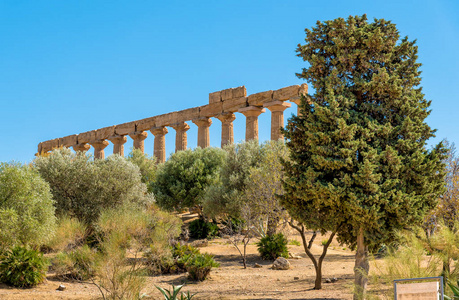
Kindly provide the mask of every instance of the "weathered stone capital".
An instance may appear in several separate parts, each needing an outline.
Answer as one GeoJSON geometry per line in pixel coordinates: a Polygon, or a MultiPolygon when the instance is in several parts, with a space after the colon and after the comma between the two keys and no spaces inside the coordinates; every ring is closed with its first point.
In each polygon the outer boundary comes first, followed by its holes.
{"type": "Polygon", "coordinates": [[[89,142],[90,145],[94,147],[94,149],[100,151],[106,148],[109,144],[109,142],[105,140],[97,140],[89,142]]]}
{"type": "Polygon", "coordinates": [[[133,140],[137,140],[142,141],[146,139],[148,135],[148,132],[144,131],[137,131],[129,133],[129,135],[133,140]]]}
{"type": "Polygon", "coordinates": [[[292,106],[291,105],[291,104],[287,102],[283,101],[275,100],[277,101],[273,101],[266,103],[264,103],[263,106],[267,108],[272,112],[282,112],[286,109],[292,106]]]}
{"type": "Polygon", "coordinates": [[[186,122],[182,122],[180,123],[176,123],[171,125],[172,128],[177,131],[182,132],[187,131],[191,128],[190,127],[186,122]]]}
{"type": "Polygon", "coordinates": [[[211,119],[207,117],[203,117],[203,118],[196,119],[191,121],[199,127],[210,127],[211,123],[212,125],[212,121],[211,119]]]}
{"type": "Polygon", "coordinates": [[[125,136],[119,135],[115,135],[108,138],[108,140],[109,140],[114,144],[118,145],[119,144],[123,144],[127,142],[127,137],[125,136]]]}
{"type": "Polygon", "coordinates": [[[215,117],[217,118],[224,124],[228,124],[233,122],[236,118],[236,117],[234,113],[223,113],[215,117]]]}
{"type": "Polygon", "coordinates": [[[83,144],[79,144],[73,145],[74,152],[75,151],[80,151],[84,152],[89,150],[91,146],[85,143],[81,143],[83,144]]]}
{"type": "Polygon", "coordinates": [[[265,112],[266,111],[264,108],[256,106],[247,106],[249,107],[242,108],[237,111],[248,117],[258,117],[260,114],[265,112]]]}
{"type": "Polygon", "coordinates": [[[168,129],[164,126],[160,126],[162,127],[154,127],[150,129],[150,131],[155,137],[158,136],[164,135],[168,133],[168,129]]]}

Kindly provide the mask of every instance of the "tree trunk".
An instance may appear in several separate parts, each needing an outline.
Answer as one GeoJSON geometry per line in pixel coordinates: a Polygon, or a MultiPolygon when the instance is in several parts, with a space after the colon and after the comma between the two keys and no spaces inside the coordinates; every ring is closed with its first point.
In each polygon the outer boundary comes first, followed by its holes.
{"type": "Polygon", "coordinates": [[[277,228],[279,222],[279,218],[274,217],[270,216],[268,217],[267,226],[267,231],[266,235],[268,236],[272,236],[276,234],[277,228]]]}
{"type": "Polygon", "coordinates": [[[355,265],[354,269],[355,275],[354,300],[360,300],[364,299],[364,295],[366,290],[368,279],[369,268],[368,253],[368,248],[364,242],[364,232],[363,227],[360,226],[357,238],[357,249],[356,254],[355,265]]]}
{"type": "Polygon", "coordinates": [[[315,239],[317,235],[317,232],[315,231],[313,231],[313,234],[309,241],[308,246],[308,247],[310,250],[312,246],[315,239]]]}
{"type": "Polygon", "coordinates": [[[315,269],[316,273],[316,277],[314,286],[314,290],[319,290],[323,287],[321,286],[322,282],[322,265],[321,263],[317,265],[315,269]]]}

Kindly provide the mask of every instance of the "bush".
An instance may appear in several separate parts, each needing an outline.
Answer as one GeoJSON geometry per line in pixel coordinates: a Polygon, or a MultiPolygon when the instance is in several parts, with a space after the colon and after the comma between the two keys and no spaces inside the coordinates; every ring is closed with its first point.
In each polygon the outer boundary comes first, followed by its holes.
{"type": "Polygon", "coordinates": [[[214,237],[218,235],[218,227],[215,223],[207,222],[201,219],[197,219],[191,222],[190,221],[189,227],[190,237],[197,239],[210,238],[214,237]]]}
{"type": "Polygon", "coordinates": [[[52,266],[57,276],[71,279],[82,280],[87,280],[91,278],[95,275],[95,264],[96,252],[86,245],[69,252],[64,252],[60,253],[54,258],[52,262],[52,266]]]}
{"type": "Polygon", "coordinates": [[[1,282],[17,287],[32,287],[44,281],[48,265],[48,261],[44,258],[42,253],[38,251],[29,249],[25,247],[17,246],[12,249],[5,252],[0,259],[0,278],[1,282]]]}
{"type": "Polygon", "coordinates": [[[148,192],[152,192],[151,184],[154,180],[156,172],[157,166],[156,162],[156,158],[150,157],[146,154],[145,154],[139,149],[133,149],[129,154],[127,158],[128,161],[138,166],[141,174],[141,179],[143,183],[147,185],[148,192]]]}
{"type": "Polygon", "coordinates": [[[57,228],[54,236],[44,247],[48,250],[56,251],[57,252],[62,251],[66,251],[81,245],[84,241],[86,237],[87,233],[87,226],[75,218],[71,218],[65,215],[58,218],[57,224],[57,228]]]}
{"type": "Polygon", "coordinates": [[[280,257],[288,258],[288,250],[287,245],[288,241],[282,233],[278,233],[271,236],[265,236],[257,243],[258,251],[263,259],[268,260],[274,260],[280,257]]]}
{"type": "Polygon", "coordinates": [[[209,148],[201,149],[199,147],[193,150],[180,151],[171,155],[171,157],[164,163],[160,165],[157,171],[155,180],[152,184],[152,188],[159,206],[164,209],[181,211],[185,208],[200,207],[205,188],[219,179],[217,173],[224,160],[226,153],[222,149],[216,148],[209,148]]]}
{"type": "Polygon", "coordinates": [[[0,163],[0,250],[12,247],[16,245],[24,245],[38,246],[51,239],[55,231],[56,219],[54,213],[55,210],[48,183],[43,180],[37,172],[28,166],[12,163],[0,163]]]}
{"type": "Polygon", "coordinates": [[[34,160],[34,165],[42,177],[49,183],[53,197],[56,202],[56,212],[58,216],[68,215],[88,224],[93,224],[99,217],[101,210],[116,207],[125,202],[143,204],[153,201],[147,193],[146,185],[142,183],[139,168],[118,155],[111,156],[104,160],[99,159],[94,161],[90,155],[81,153],[75,154],[68,149],[56,149],[47,157],[39,157],[34,160]]]}
{"type": "Polygon", "coordinates": [[[188,271],[190,280],[194,280],[201,281],[205,280],[208,275],[213,267],[219,267],[219,263],[218,263],[213,259],[213,255],[207,253],[203,253],[205,254],[200,254],[194,255],[187,259],[186,266],[186,270],[188,271]]]}

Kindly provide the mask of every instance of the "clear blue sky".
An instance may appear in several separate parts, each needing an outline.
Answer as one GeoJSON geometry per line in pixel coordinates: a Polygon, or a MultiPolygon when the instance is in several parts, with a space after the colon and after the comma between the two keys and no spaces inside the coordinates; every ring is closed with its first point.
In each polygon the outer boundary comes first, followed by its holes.
{"type": "MultiPolygon", "coordinates": [[[[56,138],[178,110],[207,104],[209,92],[245,85],[249,94],[304,83],[294,75],[306,65],[295,54],[296,44],[304,42],[304,29],[313,27],[316,22],[366,13],[369,18],[385,18],[396,23],[402,35],[418,41],[420,61],[423,65],[422,84],[426,98],[432,100],[432,113],[428,120],[430,127],[438,129],[436,139],[430,145],[446,138],[459,144],[459,76],[459,0],[419,1],[266,1],[247,0],[217,1],[72,1],[0,0],[0,161],[31,161],[40,141],[56,138]]],[[[270,112],[260,115],[260,140],[270,139],[270,112]]],[[[235,141],[243,140],[245,132],[245,117],[237,113],[235,124],[235,141]]],[[[214,119],[211,128],[211,145],[220,146],[220,120],[214,119]]],[[[174,151],[175,131],[171,128],[166,138],[166,150],[168,154],[174,151]]],[[[190,122],[188,147],[196,147],[197,127],[190,122]]],[[[147,153],[153,153],[153,137],[150,133],[145,143],[147,153]]],[[[286,113],[286,120],[296,109],[294,104],[286,113]]],[[[110,155],[113,149],[109,145],[105,152],[110,155]]],[[[126,150],[133,145],[129,138],[126,150]]]]}

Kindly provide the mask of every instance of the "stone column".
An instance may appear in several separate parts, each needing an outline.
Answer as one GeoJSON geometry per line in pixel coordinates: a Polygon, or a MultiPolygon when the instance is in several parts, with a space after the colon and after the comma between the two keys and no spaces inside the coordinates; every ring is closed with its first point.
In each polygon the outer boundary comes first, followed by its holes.
{"type": "Polygon", "coordinates": [[[221,147],[223,148],[226,145],[233,144],[234,142],[233,125],[233,121],[234,121],[236,117],[234,113],[223,113],[216,117],[222,122],[221,147]]]}
{"type": "Polygon", "coordinates": [[[89,143],[94,149],[94,158],[97,159],[104,159],[105,157],[104,150],[109,144],[109,142],[101,139],[102,140],[96,140],[89,143]]]}
{"type": "Polygon", "coordinates": [[[280,128],[284,126],[284,113],[283,115],[284,110],[292,106],[291,105],[291,104],[284,101],[271,101],[273,102],[264,103],[264,107],[268,108],[271,112],[272,113],[271,118],[271,140],[283,140],[284,138],[283,134],[281,133],[280,128]]]}
{"type": "Polygon", "coordinates": [[[127,141],[127,136],[115,135],[108,138],[114,145],[113,148],[113,154],[117,154],[123,157],[124,157],[124,145],[127,141]]]}
{"type": "Polygon", "coordinates": [[[300,116],[301,115],[300,110],[301,99],[297,98],[299,99],[291,99],[289,100],[297,105],[297,116],[300,116]]]}
{"type": "Polygon", "coordinates": [[[191,121],[198,126],[198,141],[197,146],[202,147],[200,148],[205,148],[209,147],[210,143],[209,134],[209,128],[212,123],[211,119],[207,117],[204,117],[191,121]]]}
{"type": "Polygon", "coordinates": [[[91,146],[86,143],[80,143],[82,144],[77,144],[72,146],[75,152],[85,152],[89,150],[91,146]]]}
{"type": "Polygon", "coordinates": [[[253,106],[250,106],[239,109],[238,112],[239,112],[246,116],[246,141],[252,140],[254,139],[258,139],[258,116],[266,110],[261,107],[253,106]]]}
{"type": "Polygon", "coordinates": [[[133,145],[134,149],[138,149],[141,150],[142,153],[144,153],[144,140],[147,138],[148,134],[147,132],[143,131],[137,131],[135,132],[129,133],[129,135],[133,140],[133,145]]]}
{"type": "Polygon", "coordinates": [[[160,163],[165,162],[166,157],[165,142],[165,136],[168,132],[167,128],[163,126],[161,127],[154,127],[150,129],[151,133],[155,136],[154,141],[154,155],[157,159],[157,163],[160,163]]]}
{"type": "Polygon", "coordinates": [[[190,127],[187,123],[183,122],[179,123],[173,124],[171,126],[175,131],[176,129],[176,145],[175,152],[182,151],[187,149],[187,132],[190,128],[190,127]]]}

